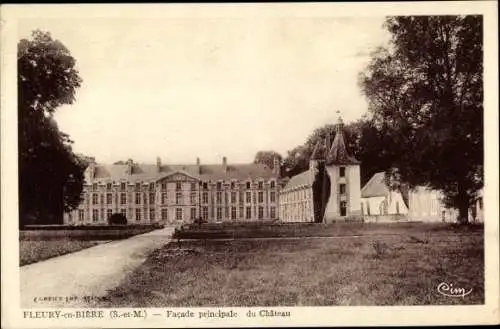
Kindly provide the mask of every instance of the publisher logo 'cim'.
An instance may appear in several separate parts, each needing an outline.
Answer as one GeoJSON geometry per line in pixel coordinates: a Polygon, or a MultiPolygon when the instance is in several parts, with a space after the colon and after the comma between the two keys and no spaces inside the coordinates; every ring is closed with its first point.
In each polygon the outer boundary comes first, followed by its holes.
{"type": "Polygon", "coordinates": [[[438,285],[437,290],[439,293],[445,296],[450,297],[461,297],[463,298],[468,295],[472,292],[472,289],[468,290],[468,292],[465,288],[459,287],[457,287],[450,283],[443,282],[438,285]]]}

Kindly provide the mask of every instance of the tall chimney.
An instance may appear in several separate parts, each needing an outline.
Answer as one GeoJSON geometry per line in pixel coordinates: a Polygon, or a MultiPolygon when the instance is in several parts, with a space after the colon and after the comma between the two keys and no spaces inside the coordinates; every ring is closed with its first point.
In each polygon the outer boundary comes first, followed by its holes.
{"type": "Polygon", "coordinates": [[[223,160],[222,166],[223,164],[223,171],[226,172],[227,172],[227,159],[225,156],[221,159],[223,160]]]}
{"type": "Polygon", "coordinates": [[[95,157],[88,157],[89,164],[88,165],[88,169],[89,177],[91,180],[94,179],[95,175],[95,168],[96,166],[95,157]]]}
{"type": "Polygon", "coordinates": [[[128,159],[127,162],[127,173],[131,175],[133,172],[133,161],[132,159],[128,159]]]}
{"type": "Polygon", "coordinates": [[[198,175],[202,174],[201,173],[200,160],[200,159],[198,156],[196,159],[196,170],[198,175]]]}
{"type": "Polygon", "coordinates": [[[280,174],[280,161],[278,157],[275,157],[273,160],[273,174],[277,176],[281,175],[280,174]]]}
{"type": "Polygon", "coordinates": [[[156,160],[156,164],[157,172],[161,172],[161,166],[162,166],[161,162],[161,158],[159,157],[157,157],[156,160]]]}

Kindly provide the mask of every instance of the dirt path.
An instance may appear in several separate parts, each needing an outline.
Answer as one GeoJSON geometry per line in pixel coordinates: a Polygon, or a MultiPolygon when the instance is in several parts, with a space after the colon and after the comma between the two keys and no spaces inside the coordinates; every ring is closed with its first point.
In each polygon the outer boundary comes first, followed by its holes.
{"type": "Polygon", "coordinates": [[[132,237],[128,239],[103,244],[73,253],[53,258],[26,266],[20,267],[21,306],[26,308],[37,307],[75,307],[93,305],[93,299],[104,296],[108,290],[118,285],[127,275],[144,261],[151,252],[169,242],[174,229],[172,226],[132,237]],[[67,296],[73,299],[67,300],[67,296]]]}

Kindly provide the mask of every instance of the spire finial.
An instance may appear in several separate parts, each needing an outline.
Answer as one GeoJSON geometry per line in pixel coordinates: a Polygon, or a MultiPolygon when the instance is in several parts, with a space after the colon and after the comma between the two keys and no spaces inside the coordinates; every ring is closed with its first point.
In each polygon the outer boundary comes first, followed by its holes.
{"type": "Polygon", "coordinates": [[[342,111],[338,110],[336,112],[338,116],[337,121],[336,128],[336,132],[338,132],[342,131],[343,125],[343,121],[341,116],[341,112],[342,111]]]}

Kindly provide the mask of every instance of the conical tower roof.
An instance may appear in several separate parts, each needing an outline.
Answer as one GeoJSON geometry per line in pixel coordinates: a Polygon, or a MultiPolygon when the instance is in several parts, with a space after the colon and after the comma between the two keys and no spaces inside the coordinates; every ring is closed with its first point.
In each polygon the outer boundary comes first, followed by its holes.
{"type": "Polygon", "coordinates": [[[343,121],[339,116],[336,126],[336,134],[333,142],[329,151],[327,155],[327,165],[340,165],[359,164],[360,162],[348,153],[345,143],[344,133],[343,128],[343,121]]]}
{"type": "Polygon", "coordinates": [[[318,140],[315,146],[314,147],[310,160],[324,160],[323,152],[321,152],[322,150],[321,143],[322,139],[318,140]]]}

